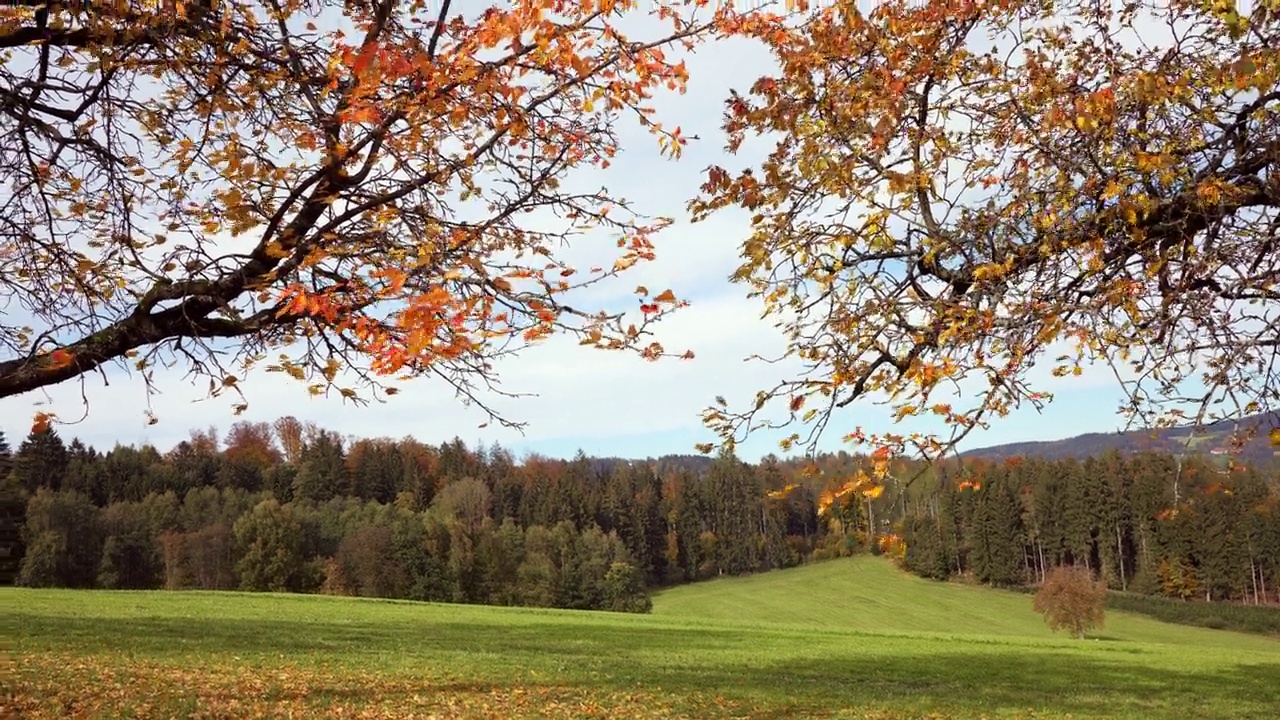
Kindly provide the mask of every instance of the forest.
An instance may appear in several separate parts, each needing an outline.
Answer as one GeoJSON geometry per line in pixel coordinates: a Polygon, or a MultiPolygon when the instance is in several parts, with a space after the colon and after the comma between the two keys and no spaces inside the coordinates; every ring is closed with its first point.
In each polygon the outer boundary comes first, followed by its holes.
{"type": "Polygon", "coordinates": [[[1083,564],[1116,591],[1189,600],[1280,604],[1280,475],[1272,468],[1216,465],[1210,458],[1149,452],[1125,456],[1113,451],[1081,461],[1011,458],[934,464],[894,459],[872,490],[850,493],[848,477],[865,477],[871,458],[842,452],[806,460],[769,457],[750,465],[723,451],[717,457],[671,456],[641,461],[578,456],[568,461],[531,455],[519,460],[500,446],[468,448],[460,439],[434,446],[411,439],[350,439],[290,416],[271,423],[237,422],[223,438],[210,427],[169,450],[119,445],[103,453],[74,439],[67,444],[52,427],[36,428],[14,450],[0,437],[0,475],[4,475],[4,581],[26,586],[284,591],[471,603],[648,612],[654,588],[715,577],[758,572],[860,553],[888,554],[917,575],[1011,587],[1033,586],[1056,564],[1083,564]]]}

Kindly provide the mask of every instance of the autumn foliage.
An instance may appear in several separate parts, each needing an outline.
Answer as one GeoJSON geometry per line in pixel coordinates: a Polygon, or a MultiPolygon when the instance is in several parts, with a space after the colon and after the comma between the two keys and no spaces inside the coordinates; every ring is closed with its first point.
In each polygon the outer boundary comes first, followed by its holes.
{"type": "Polygon", "coordinates": [[[1049,627],[1054,630],[1069,629],[1075,638],[1084,639],[1086,630],[1103,626],[1107,587],[1105,582],[1095,579],[1086,567],[1075,565],[1057,567],[1050,571],[1034,597],[1033,604],[1036,611],[1044,615],[1049,627]]]}
{"type": "Polygon", "coordinates": [[[653,236],[670,221],[633,212],[624,199],[578,181],[580,171],[607,168],[618,151],[619,127],[634,122],[652,132],[663,155],[678,156],[686,138],[654,114],[655,94],[685,89],[687,69],[669,55],[717,31],[734,13],[701,0],[641,7],[627,0],[520,0],[487,8],[448,0],[273,0],[183,4],[183,13],[156,12],[147,3],[28,4],[0,14],[0,156],[8,188],[0,205],[0,348],[0,398],[58,383],[119,361],[152,382],[156,367],[179,363],[208,378],[210,393],[235,392],[253,366],[291,375],[316,393],[358,400],[378,397],[388,379],[433,374],[472,400],[494,380],[492,361],[557,332],[573,334],[586,346],[636,350],[653,360],[669,353],[650,337],[652,323],[683,304],[672,291],[655,291],[638,317],[572,304],[575,293],[654,257],[653,236]],[[606,258],[598,267],[576,267],[563,258],[564,242],[585,235],[606,258]]]}
{"type": "Polygon", "coordinates": [[[698,220],[725,210],[748,212],[752,223],[735,277],[782,326],[789,342],[783,358],[802,368],[740,409],[721,402],[706,409],[705,420],[730,445],[758,428],[800,424],[811,429],[784,439],[783,448],[815,441],[835,412],[859,400],[888,404],[895,421],[913,419],[911,433],[849,433],[847,440],[938,457],[975,428],[1027,404],[1038,409],[1051,400],[1053,378],[1081,375],[1092,363],[1113,370],[1127,397],[1121,410],[1134,422],[1151,425],[1243,416],[1274,408],[1280,381],[1277,357],[1280,202],[1280,7],[1265,1],[1246,19],[1229,3],[1193,1],[1107,3],[1024,0],[888,0],[865,14],[857,3],[803,3],[793,22],[750,29],[772,51],[779,69],[728,99],[724,120],[729,152],[764,158],[740,171],[713,165],[692,210],[698,220]]]}

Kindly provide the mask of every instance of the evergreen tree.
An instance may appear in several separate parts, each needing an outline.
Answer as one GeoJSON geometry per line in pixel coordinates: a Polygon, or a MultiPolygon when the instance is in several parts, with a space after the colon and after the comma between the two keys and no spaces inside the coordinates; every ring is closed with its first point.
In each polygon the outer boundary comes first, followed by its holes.
{"type": "Polygon", "coordinates": [[[15,583],[25,550],[22,535],[25,523],[26,493],[19,480],[12,475],[13,464],[11,451],[3,432],[0,430],[0,585],[10,585],[15,583]]]}
{"type": "Polygon", "coordinates": [[[55,491],[60,489],[66,476],[69,458],[63,441],[51,426],[41,429],[33,429],[20,446],[13,458],[12,471],[19,485],[33,495],[39,487],[55,491]]]}
{"type": "Polygon", "coordinates": [[[718,572],[733,575],[751,572],[757,568],[758,532],[762,498],[751,468],[727,451],[723,451],[716,459],[708,474],[709,491],[715,507],[711,529],[716,538],[716,553],[715,562],[718,572]]]}
{"type": "Polygon", "coordinates": [[[5,436],[4,431],[0,429],[0,480],[6,479],[13,467],[12,451],[5,436]]]}
{"type": "Polygon", "coordinates": [[[980,580],[998,586],[1020,585],[1025,577],[1023,538],[1020,508],[1010,488],[1010,483],[1002,472],[991,474],[982,489],[976,519],[977,552],[974,565],[975,572],[980,580]]]}
{"type": "Polygon", "coordinates": [[[346,456],[340,437],[328,431],[319,430],[303,447],[298,471],[294,478],[293,495],[295,499],[323,502],[342,495],[348,487],[346,475],[346,456]]]}

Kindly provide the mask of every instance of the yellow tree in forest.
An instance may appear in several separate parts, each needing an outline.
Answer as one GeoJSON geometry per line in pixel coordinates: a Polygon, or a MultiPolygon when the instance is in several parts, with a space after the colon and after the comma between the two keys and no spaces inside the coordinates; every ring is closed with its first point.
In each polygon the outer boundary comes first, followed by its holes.
{"type": "Polygon", "coordinates": [[[1194,420],[1237,418],[1278,407],[1280,334],[1280,4],[1265,0],[1247,17],[1221,0],[1098,3],[1027,0],[887,0],[865,15],[855,3],[818,4],[777,25],[751,29],[777,59],[778,71],[728,99],[725,121],[729,152],[762,140],[773,148],[765,160],[738,172],[713,166],[692,210],[698,220],[725,208],[749,210],[753,221],[734,280],[746,285],[788,334],[787,358],[803,367],[741,409],[717,400],[704,419],[729,444],[762,427],[801,426],[782,445],[813,444],[837,410],[859,400],[887,403],[897,421],[922,415],[945,421],[947,430],[870,434],[855,429],[848,440],[937,458],[973,429],[1028,402],[1038,408],[1052,399],[1050,377],[1078,375],[1092,364],[1113,369],[1129,400],[1121,409],[1131,422],[1150,426],[1194,420]]]}
{"type": "Polygon", "coordinates": [[[252,365],[294,376],[313,392],[363,401],[380,395],[388,378],[434,374],[483,406],[475,391],[491,386],[493,360],[554,332],[573,333],[587,346],[635,350],[654,360],[669,353],[652,340],[652,323],[681,305],[670,290],[645,297],[639,318],[568,304],[573,293],[653,257],[652,235],[670,221],[639,216],[605,189],[568,189],[574,169],[607,167],[618,149],[617,125],[638,118],[667,155],[678,155],[685,137],[653,114],[654,93],[683,90],[688,73],[672,54],[728,27],[734,13],[701,0],[640,7],[629,0],[520,0],[491,7],[448,0],[287,0],[154,3],[46,3],[42,0],[0,14],[0,163],[4,168],[0,227],[0,398],[75,378],[113,362],[136,368],[151,385],[153,369],[177,362],[208,378],[211,393],[236,390],[252,365]],[[617,254],[599,268],[571,267],[563,258],[563,243],[590,231],[610,233],[617,254]],[[649,11],[645,37],[628,36],[623,18],[649,11]]]}

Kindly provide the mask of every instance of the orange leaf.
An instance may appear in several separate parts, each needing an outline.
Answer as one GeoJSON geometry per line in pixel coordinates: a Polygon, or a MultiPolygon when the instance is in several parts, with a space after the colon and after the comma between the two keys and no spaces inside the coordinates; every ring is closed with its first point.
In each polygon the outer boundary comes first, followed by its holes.
{"type": "Polygon", "coordinates": [[[75,354],[64,348],[57,348],[48,355],[51,369],[59,369],[71,365],[75,359],[75,354]]]}

